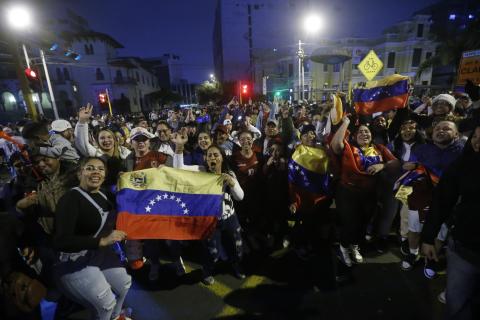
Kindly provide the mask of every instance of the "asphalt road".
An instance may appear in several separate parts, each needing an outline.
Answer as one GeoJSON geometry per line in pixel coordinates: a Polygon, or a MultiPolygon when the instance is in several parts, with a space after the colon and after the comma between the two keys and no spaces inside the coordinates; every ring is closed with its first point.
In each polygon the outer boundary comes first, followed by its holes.
{"type": "MultiPolygon", "coordinates": [[[[409,272],[402,271],[399,265],[401,254],[397,248],[393,248],[387,253],[380,255],[372,250],[365,252],[365,263],[352,267],[351,278],[340,285],[335,284],[333,266],[328,260],[314,256],[306,261],[299,259],[292,250],[282,249],[270,254],[259,254],[251,255],[244,261],[248,277],[243,280],[236,279],[231,273],[228,265],[219,266],[215,284],[208,286],[200,284],[201,272],[194,256],[187,251],[184,256],[187,267],[187,274],[179,278],[174,272],[170,263],[164,263],[161,269],[160,280],[153,284],[148,281],[148,266],[137,272],[133,273],[134,283],[127,298],[126,304],[133,309],[134,320],[213,319],[398,319],[404,320],[421,319],[441,319],[444,306],[437,301],[437,295],[443,290],[445,283],[445,275],[433,280],[426,279],[423,274],[423,267],[420,263],[415,269],[409,272]]],[[[69,319],[87,319],[84,311],[73,315],[69,319]]],[[[341,267],[338,272],[345,271],[341,267]]]]}

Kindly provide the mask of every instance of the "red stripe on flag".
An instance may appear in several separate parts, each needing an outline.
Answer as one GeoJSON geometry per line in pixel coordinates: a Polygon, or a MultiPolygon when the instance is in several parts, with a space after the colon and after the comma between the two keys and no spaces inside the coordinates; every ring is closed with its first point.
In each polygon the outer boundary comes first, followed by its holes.
{"type": "Polygon", "coordinates": [[[378,101],[362,102],[355,102],[355,110],[358,114],[369,115],[378,112],[382,112],[395,109],[400,109],[405,107],[408,99],[408,93],[405,94],[388,98],[383,99],[378,101]]]}
{"type": "Polygon", "coordinates": [[[184,216],[186,217],[176,216],[146,215],[139,215],[126,212],[120,212],[117,217],[116,228],[127,233],[127,239],[133,240],[136,239],[157,239],[180,240],[195,240],[204,239],[210,236],[215,229],[217,218],[214,216],[184,216]]]}

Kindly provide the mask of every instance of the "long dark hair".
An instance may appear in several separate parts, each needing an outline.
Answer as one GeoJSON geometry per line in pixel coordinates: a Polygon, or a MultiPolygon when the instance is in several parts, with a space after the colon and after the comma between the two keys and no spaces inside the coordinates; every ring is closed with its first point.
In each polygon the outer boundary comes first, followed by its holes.
{"type": "MultiPolygon", "coordinates": [[[[215,148],[220,151],[220,153],[222,157],[222,161],[221,172],[224,173],[229,173],[232,171],[228,162],[228,160],[224,150],[221,147],[214,143],[212,143],[207,149],[205,155],[206,157],[206,155],[211,148],[215,148]]],[[[208,163],[206,163],[207,167],[208,170],[208,163]]]]}
{"type": "Polygon", "coordinates": [[[405,125],[411,124],[415,124],[416,128],[416,130],[414,138],[415,144],[419,145],[420,144],[424,144],[425,142],[425,138],[421,132],[417,129],[419,128],[418,123],[412,120],[406,120],[401,124],[400,129],[395,138],[393,141],[393,149],[392,151],[395,156],[399,159],[401,159],[401,151],[403,148],[403,142],[400,131],[401,131],[401,128],[405,125]]]}

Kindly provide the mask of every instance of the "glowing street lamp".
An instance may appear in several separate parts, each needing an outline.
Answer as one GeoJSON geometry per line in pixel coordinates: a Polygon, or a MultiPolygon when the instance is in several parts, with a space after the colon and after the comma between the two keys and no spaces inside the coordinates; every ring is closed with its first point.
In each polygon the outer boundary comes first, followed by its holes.
{"type": "MultiPolygon", "coordinates": [[[[299,85],[299,93],[298,98],[302,101],[304,98],[304,84],[305,80],[304,71],[304,66],[303,64],[305,56],[305,53],[303,49],[301,40],[299,40],[297,53],[298,59],[298,69],[299,77],[298,81],[299,85]]],[[[318,32],[323,29],[324,23],[324,19],[317,15],[313,14],[306,17],[303,21],[303,27],[307,34],[314,34],[318,32]]]]}
{"type": "Polygon", "coordinates": [[[14,28],[19,30],[23,30],[29,27],[32,23],[32,19],[30,11],[27,7],[23,6],[16,6],[8,9],[7,10],[7,20],[10,26],[14,28]]]}

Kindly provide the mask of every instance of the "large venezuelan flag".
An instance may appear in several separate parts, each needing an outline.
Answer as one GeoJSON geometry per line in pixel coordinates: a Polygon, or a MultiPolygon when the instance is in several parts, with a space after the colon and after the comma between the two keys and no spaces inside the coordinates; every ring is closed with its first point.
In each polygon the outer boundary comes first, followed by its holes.
{"type": "Polygon", "coordinates": [[[353,90],[353,98],[355,110],[358,114],[369,115],[378,112],[382,112],[394,109],[404,108],[407,104],[409,93],[409,77],[395,74],[376,81],[371,81],[367,82],[365,87],[359,88],[353,90]]]}
{"type": "Polygon", "coordinates": [[[129,172],[122,174],[119,180],[117,199],[117,229],[126,231],[128,239],[156,239],[189,240],[204,239],[212,233],[216,225],[217,219],[221,214],[223,201],[223,191],[218,175],[200,172],[188,171],[166,167],[129,172]]]}
{"type": "Polygon", "coordinates": [[[302,203],[305,200],[314,204],[319,201],[326,198],[329,192],[330,177],[328,173],[329,159],[327,153],[322,149],[299,145],[293,154],[288,166],[288,176],[290,187],[294,192],[303,198],[302,203]]]}

